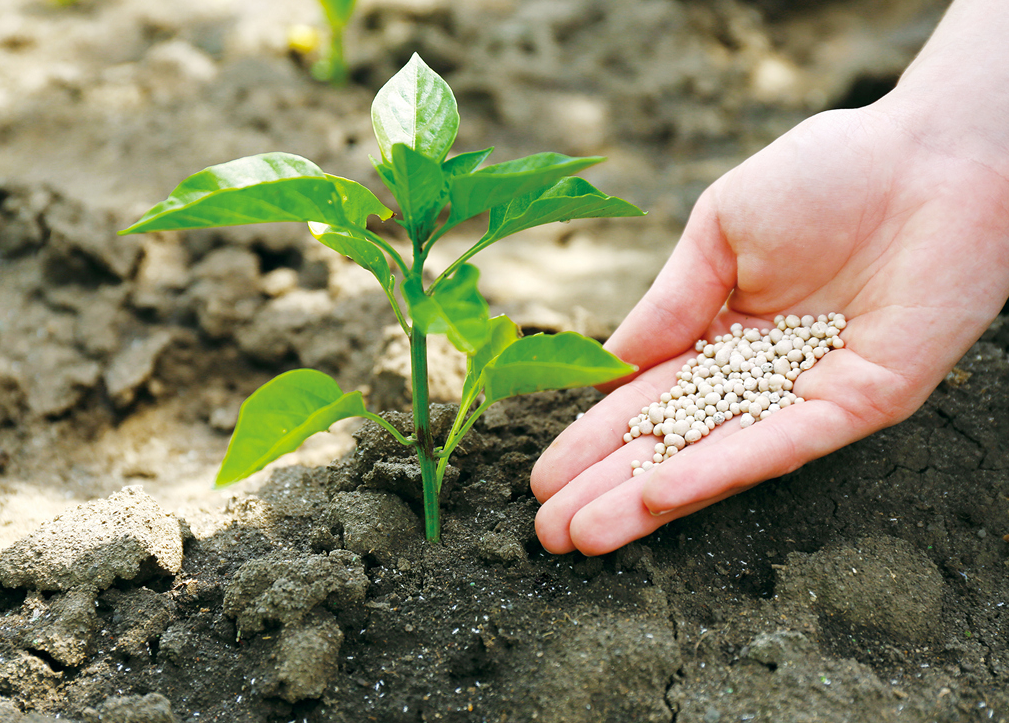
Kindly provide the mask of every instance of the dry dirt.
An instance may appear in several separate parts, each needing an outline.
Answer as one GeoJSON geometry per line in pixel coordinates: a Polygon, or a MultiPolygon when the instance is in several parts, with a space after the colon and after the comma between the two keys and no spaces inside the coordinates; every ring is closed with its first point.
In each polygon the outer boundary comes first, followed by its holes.
{"type": "MultiPolygon", "coordinates": [[[[63,7],[44,0],[0,0],[0,614],[0,721],[229,721],[937,721],[1008,720],[1009,547],[1008,334],[999,321],[911,420],[601,558],[547,555],[535,540],[527,474],[541,448],[596,397],[589,391],[537,395],[496,406],[461,449],[445,495],[445,544],[424,545],[419,532],[416,465],[373,429],[344,424],[224,495],[209,489],[242,398],[279,371],[311,365],[366,393],[375,409],[407,409],[401,340],[388,330],[395,321],[366,274],[315,243],[302,228],[270,226],[125,237],[113,235],[188,174],[211,164],[270,150],[292,151],[377,190],[368,108],[374,92],[415,50],[444,75],[458,94],[463,121],[457,151],[496,145],[498,161],[542,150],[609,156],[585,177],[650,211],[647,218],[550,226],[492,247],[479,256],[484,294],[529,330],[575,329],[603,339],[643,292],[670,251],[695,198],[709,182],[812,112],[869,102],[887,89],[933,28],[945,3],[927,0],[825,1],[362,0],[347,42],[354,83],[341,90],[315,83],[285,43],[289,25],[320,22],[314,2],[85,0],[63,7]]],[[[435,349],[438,399],[452,402],[460,360],[435,349]]],[[[479,231],[469,226],[446,238],[434,265],[446,265],[479,231]]]]}

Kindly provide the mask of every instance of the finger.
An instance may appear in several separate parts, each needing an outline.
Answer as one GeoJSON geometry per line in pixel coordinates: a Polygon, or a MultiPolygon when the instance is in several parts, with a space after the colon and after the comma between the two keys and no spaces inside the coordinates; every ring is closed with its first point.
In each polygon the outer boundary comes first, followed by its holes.
{"type": "MultiPolygon", "coordinates": [[[[574,518],[584,509],[618,488],[623,488],[629,480],[644,481],[645,475],[632,478],[631,460],[649,460],[655,452],[654,446],[659,440],[651,434],[641,436],[616,450],[575,476],[544,503],[536,517],[537,534],[545,549],[556,554],[562,554],[581,547],[572,539],[571,525],[574,518]]],[[[606,518],[604,526],[622,527],[627,521],[617,513],[607,514],[605,504],[596,508],[601,516],[606,518]]],[[[638,484],[639,493],[631,505],[650,518],[651,514],[642,503],[638,484]]],[[[710,433],[707,439],[717,438],[729,432],[728,425],[723,425],[710,433]]],[[[692,445],[677,453],[676,457],[688,456],[697,452],[699,445],[692,445]]]]}
{"type": "Polygon", "coordinates": [[[583,417],[564,430],[541,455],[532,470],[530,483],[533,493],[540,502],[544,502],[586,469],[596,464],[624,445],[623,435],[628,431],[627,420],[636,415],[642,408],[654,401],[675,382],[675,375],[686,357],[682,356],[668,362],[616,390],[585,413],[583,417]]]}
{"type": "MultiPolygon", "coordinates": [[[[628,444],[624,445],[577,476],[548,499],[539,510],[536,517],[536,531],[541,543],[547,551],[556,554],[564,554],[575,549],[569,531],[571,520],[581,508],[613,489],[628,481],[631,477],[631,463],[632,459],[650,458],[655,437],[651,435],[643,435],[628,444]]],[[[643,506],[638,496],[638,505],[643,506]]]]}
{"type": "Polygon", "coordinates": [[[654,532],[658,528],[674,520],[688,515],[728,497],[740,490],[734,490],[713,498],[681,507],[673,512],[662,515],[653,515],[642,502],[642,491],[646,482],[644,477],[634,477],[601,495],[592,503],[578,510],[569,522],[568,535],[570,547],[590,556],[605,554],[654,532]]]}
{"type": "MultiPolygon", "coordinates": [[[[636,364],[643,371],[690,348],[712,321],[736,284],[736,264],[734,254],[721,232],[714,204],[714,194],[709,191],[702,195],[691,214],[689,221],[676,247],[650,288],[606,343],[606,348],[629,363],[636,364]]],[[[616,387],[632,376],[599,388],[605,391],[616,387]]]]}
{"type": "MultiPolygon", "coordinates": [[[[632,381],[616,389],[558,436],[544,452],[534,466],[531,476],[532,492],[542,503],[586,469],[603,459],[624,444],[623,435],[628,431],[627,420],[636,415],[677,383],[676,375],[687,359],[695,354],[692,348],[690,352],[682,354],[654,367],[632,381]]],[[[741,323],[745,326],[771,327],[770,321],[723,310],[700,336],[709,339],[728,332],[732,324],[741,323]]]]}

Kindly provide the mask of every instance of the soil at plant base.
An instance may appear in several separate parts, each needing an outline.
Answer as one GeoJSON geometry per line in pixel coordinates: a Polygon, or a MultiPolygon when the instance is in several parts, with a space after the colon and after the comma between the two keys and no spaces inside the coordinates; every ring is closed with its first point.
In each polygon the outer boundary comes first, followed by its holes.
{"type": "MultiPolygon", "coordinates": [[[[591,391],[548,394],[500,404],[463,446],[446,486],[444,544],[421,543],[416,465],[372,429],[343,425],[224,498],[208,490],[243,398],[275,373],[301,365],[324,369],[348,388],[364,388],[374,409],[409,409],[402,343],[372,279],[290,226],[121,237],[114,234],[195,169],[270,149],[296,152],[374,188],[368,109],[374,90],[416,50],[450,81],[461,102],[460,152],[495,145],[499,161],[546,149],[611,158],[585,175],[600,187],[646,207],[647,219],[551,226],[483,253],[483,291],[529,331],[573,329],[604,338],[654,277],[701,188],[811,112],[872,101],[887,89],[935,24],[945,2],[596,2],[592,0],[363,0],[347,43],[355,82],[343,90],[315,84],[285,43],[288,24],[320,22],[317,3],[115,1],[58,7],[38,0],[0,0],[0,548],[0,720],[202,721],[519,720],[604,721],[1006,720],[1007,617],[1006,329],[1000,320],[916,415],[901,425],[669,527],[602,559],[546,555],[533,537],[528,471],[544,445],[595,398],[591,391]]],[[[449,402],[458,391],[460,358],[434,346],[436,396],[449,402]]],[[[480,232],[468,227],[446,239],[440,265],[480,232]]]]}
{"type": "MultiPolygon", "coordinates": [[[[740,721],[934,721],[1005,720],[1009,714],[1007,630],[1009,465],[1009,364],[1004,346],[987,340],[976,345],[920,411],[904,423],[599,558],[546,554],[536,542],[527,476],[540,450],[599,395],[589,390],[545,393],[499,404],[462,444],[444,488],[444,541],[422,542],[418,466],[388,434],[370,423],[358,432],[356,450],[328,467],[279,469],[256,494],[236,495],[219,514],[211,532],[197,535],[135,486],[70,512],[0,553],[3,617],[0,627],[0,691],[8,720],[20,720],[21,707],[81,721],[740,721]]],[[[447,431],[454,406],[434,408],[435,433],[447,431]]],[[[387,418],[406,431],[410,415],[391,412],[387,418]]]]}

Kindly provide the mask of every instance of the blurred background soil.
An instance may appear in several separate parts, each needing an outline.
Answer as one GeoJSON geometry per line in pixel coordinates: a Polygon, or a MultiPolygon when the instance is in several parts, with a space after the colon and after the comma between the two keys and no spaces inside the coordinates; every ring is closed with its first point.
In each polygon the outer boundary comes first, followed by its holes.
{"type": "MultiPolygon", "coordinates": [[[[545,150],[609,158],[583,175],[607,192],[629,199],[650,213],[643,219],[557,224],[523,233],[478,255],[485,296],[529,329],[575,329],[603,339],[646,289],[671,250],[697,196],[711,181],[813,112],[868,103],[888,91],[941,16],[943,0],[629,0],[362,0],[346,37],[352,84],[337,90],[309,78],[312,59],[290,51],[287,35],[294,24],[322,27],[321,11],[313,0],[82,0],[64,5],[47,0],[0,0],[0,548],[66,507],[138,482],[167,508],[190,515],[221,505],[222,496],[208,489],[243,397],[278,371],[299,366],[322,368],[348,387],[365,388],[375,408],[405,404],[403,343],[370,277],[290,225],[118,237],[114,235],[193,171],[244,155],[283,149],[312,159],[327,171],[362,181],[388,200],[367,158],[375,150],[368,110],[375,90],[416,51],[447,79],[457,94],[463,120],[456,152],[496,145],[495,161],[545,150]]],[[[349,448],[348,425],[309,443],[292,461],[321,464],[349,448]]],[[[431,263],[443,267],[481,232],[469,225],[445,238],[431,263]]],[[[436,398],[451,400],[461,362],[446,352],[437,363],[436,398]]]]}

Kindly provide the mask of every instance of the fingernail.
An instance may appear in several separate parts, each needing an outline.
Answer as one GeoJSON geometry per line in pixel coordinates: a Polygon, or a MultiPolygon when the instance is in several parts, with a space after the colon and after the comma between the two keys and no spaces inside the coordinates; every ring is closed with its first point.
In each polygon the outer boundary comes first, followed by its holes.
{"type": "Polygon", "coordinates": [[[675,510],[670,509],[669,510],[657,511],[651,511],[650,509],[650,514],[654,517],[660,517],[671,513],[675,510]]]}

